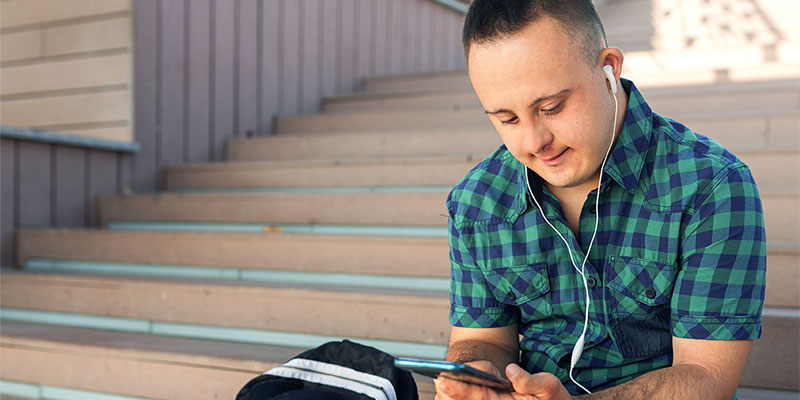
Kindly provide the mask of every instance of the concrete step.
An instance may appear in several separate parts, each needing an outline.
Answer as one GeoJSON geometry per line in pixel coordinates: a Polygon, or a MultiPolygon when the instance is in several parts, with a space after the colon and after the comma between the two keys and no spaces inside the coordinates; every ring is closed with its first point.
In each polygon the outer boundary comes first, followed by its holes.
{"type": "MultiPolygon", "coordinates": [[[[110,221],[148,221],[215,222],[297,224],[343,224],[424,226],[447,226],[446,191],[439,193],[362,193],[357,195],[338,193],[166,193],[147,195],[124,195],[102,196],[98,198],[99,217],[102,224],[106,224],[110,221]]],[[[760,188],[768,237],[771,242],[782,243],[797,243],[800,236],[800,188],[769,188],[760,188]]]]}
{"type": "Polygon", "coordinates": [[[421,128],[395,132],[376,130],[360,132],[337,132],[333,134],[285,134],[254,138],[236,138],[229,141],[227,159],[231,161],[316,160],[372,159],[381,157],[462,156],[473,159],[475,164],[487,156],[502,143],[493,127],[482,126],[461,129],[443,128],[437,129],[421,128]]]}
{"type": "MultiPolygon", "coordinates": [[[[125,376],[117,367],[129,371],[137,371],[137,366],[129,364],[117,365],[118,358],[151,360],[151,366],[170,377],[177,373],[159,365],[170,359],[169,365],[182,365],[205,362],[206,367],[215,366],[238,371],[244,369],[246,374],[252,374],[251,369],[231,367],[240,360],[218,362],[219,353],[229,354],[234,351],[241,360],[241,355],[276,357],[252,345],[191,341],[187,343],[185,339],[178,341],[171,338],[155,337],[143,334],[116,334],[124,337],[116,341],[94,330],[67,328],[51,324],[36,330],[36,325],[6,321],[1,339],[4,355],[2,363],[20,364],[26,367],[4,368],[1,376],[5,380],[24,381],[32,378],[34,382],[56,385],[70,384],[79,385],[87,380],[72,378],[72,373],[58,372],[54,373],[69,381],[39,381],[47,379],[60,379],[44,375],[29,364],[41,360],[52,363],[57,360],[84,366],[80,372],[94,372],[100,360],[105,360],[104,366],[113,365],[112,372],[120,376],[125,376]],[[201,352],[212,348],[216,354],[198,361],[195,353],[189,356],[174,353],[201,352]],[[142,341],[158,348],[141,357],[142,341]],[[62,343],[78,337],[79,344],[57,345],[53,342],[62,343]],[[116,343],[124,349],[108,349],[110,343],[116,343]],[[158,350],[172,354],[158,357],[158,350]],[[94,346],[88,352],[80,346],[94,346]],[[94,359],[85,357],[84,353],[92,353],[94,359]],[[30,374],[39,373],[39,377],[29,378],[30,374]],[[10,325],[12,334],[5,329],[10,325]],[[69,329],[75,333],[63,332],[69,329]]],[[[796,356],[800,339],[800,311],[796,309],[780,310],[766,309],[763,320],[763,337],[755,342],[740,385],[747,387],[765,387],[776,390],[798,391],[798,360],[796,356]]],[[[270,346],[285,359],[296,352],[270,346]]],[[[267,369],[279,361],[261,360],[259,372],[267,369]]],[[[240,388],[249,378],[235,377],[241,380],[240,388]]],[[[182,382],[178,376],[169,382],[182,382]]],[[[122,385],[113,390],[130,387],[122,385]]],[[[49,372],[55,369],[45,368],[49,372]]],[[[153,378],[145,374],[146,379],[153,378]]]]}
{"type": "MultiPolygon", "coordinates": [[[[705,51],[656,52],[642,51],[626,52],[622,76],[632,80],[640,88],[680,86],[687,85],[704,85],[725,82],[743,82],[755,80],[782,79],[798,79],[800,63],[798,59],[798,43],[783,43],[775,47],[774,51],[780,62],[766,63],[761,62],[764,50],[761,46],[705,51]],[[743,56],[749,57],[750,62],[742,64],[743,56]]],[[[361,84],[363,93],[384,93],[428,90],[472,89],[466,69],[459,70],[379,76],[367,78],[361,84]]]]}
{"type": "Polygon", "coordinates": [[[265,223],[369,225],[445,226],[447,222],[447,211],[445,206],[446,192],[434,193],[409,193],[365,193],[356,195],[344,193],[324,193],[318,194],[296,193],[221,193],[184,194],[168,193],[148,195],[120,195],[100,196],[97,201],[101,224],[111,221],[176,221],[265,223]]]}
{"type": "MultiPolygon", "coordinates": [[[[312,235],[212,233],[208,232],[164,232],[88,230],[23,230],[18,232],[18,266],[23,267],[27,260],[70,260],[99,263],[127,263],[142,264],[143,269],[148,266],[181,266],[252,270],[271,270],[313,273],[365,274],[375,275],[448,279],[449,275],[448,242],[446,238],[379,237],[358,236],[354,237],[312,235]]],[[[767,287],[765,305],[772,307],[800,307],[800,292],[796,289],[800,278],[800,244],[787,245],[768,245],[767,287]]]]}
{"type": "MultiPolygon", "coordinates": [[[[704,85],[640,88],[653,109],[663,115],[670,115],[682,113],[731,111],[740,110],[749,112],[756,109],[769,110],[776,108],[793,107],[800,111],[800,79],[791,80],[774,80],[730,83],[726,82],[704,85]]],[[[448,90],[423,90],[403,92],[379,93],[365,93],[330,97],[323,100],[323,111],[327,113],[367,111],[404,111],[482,109],[480,101],[471,89],[452,89],[448,90]]]]}
{"type": "Polygon", "coordinates": [[[147,324],[170,323],[358,338],[409,342],[440,345],[446,344],[449,332],[448,318],[449,300],[446,293],[375,290],[359,288],[313,289],[300,286],[237,283],[209,281],[201,282],[179,279],[156,279],[90,276],[50,273],[11,272],[6,271],[0,284],[0,302],[7,308],[82,314],[104,317],[132,319],[147,324]]]}
{"type": "MultiPolygon", "coordinates": [[[[454,152],[460,150],[466,152],[460,155],[445,156],[393,157],[376,158],[320,160],[297,160],[237,162],[205,164],[191,164],[169,167],[167,171],[167,190],[190,189],[298,188],[350,187],[439,186],[454,186],[478,161],[471,155],[481,152],[490,152],[497,143],[477,136],[489,136],[484,133],[477,133],[474,148],[469,148],[470,139],[461,135],[463,142],[449,150],[454,152]],[[486,145],[481,149],[478,145],[486,145]]],[[[773,186],[800,187],[800,147],[746,147],[729,149],[749,165],[758,183],[764,187],[773,186]]],[[[253,145],[245,147],[253,157],[261,150],[277,153],[281,150],[272,146],[272,138],[246,140],[253,145]]],[[[357,148],[367,156],[368,152],[381,153],[381,143],[373,142],[373,146],[364,145],[357,148]]],[[[306,139],[310,142],[329,142],[329,134],[306,139]]],[[[401,134],[388,134],[397,136],[391,140],[401,142],[406,138],[401,134]]],[[[451,132],[447,136],[455,141],[459,135],[451,132]]],[[[302,152],[287,149],[285,156],[302,152]]],[[[336,155],[326,150],[325,155],[330,157],[336,155]]],[[[313,147],[323,148],[324,144],[318,144],[313,147]]],[[[306,152],[303,156],[312,156],[306,152]]]]}
{"type": "MultiPolygon", "coordinates": [[[[477,109],[460,109],[462,110],[394,111],[323,114],[279,117],[277,121],[277,134],[296,133],[321,133],[371,131],[401,132],[412,130],[429,129],[444,130],[444,129],[494,132],[494,128],[486,115],[477,109]]],[[[737,111],[733,112],[697,113],[678,113],[669,116],[697,132],[713,138],[728,146],[734,141],[750,146],[767,145],[800,145],[798,133],[800,114],[795,106],[774,109],[769,111],[759,110],[751,112],[737,111]]]]}
{"type": "Polygon", "coordinates": [[[786,243],[784,244],[767,244],[767,280],[765,300],[765,304],[769,306],[780,307],[789,307],[800,308],[800,290],[797,289],[800,284],[800,243],[786,243]]]}
{"type": "MultiPolygon", "coordinates": [[[[4,322],[0,343],[4,354],[0,362],[0,379],[40,386],[66,388],[135,397],[159,399],[182,399],[231,398],[251,379],[306,350],[301,348],[218,342],[214,341],[168,337],[143,334],[14,322],[4,322]]],[[[430,379],[418,379],[417,384],[420,398],[432,398],[434,389],[430,379]]]]}
{"type": "Polygon", "coordinates": [[[290,188],[359,187],[432,186],[454,186],[478,162],[467,156],[451,156],[449,157],[427,157],[349,160],[313,160],[250,162],[237,162],[206,164],[191,164],[169,167],[166,172],[167,190],[191,189],[254,188],[290,188]]]}
{"type": "Polygon", "coordinates": [[[251,379],[304,350],[298,349],[164,337],[142,334],[74,328],[4,321],[0,344],[4,356],[0,360],[0,376],[3,380],[145,398],[172,399],[230,398],[251,379]]]}
{"type": "Polygon", "coordinates": [[[760,188],[761,199],[764,212],[765,226],[767,236],[769,241],[776,243],[797,243],[800,236],[800,189],[795,187],[782,190],[774,190],[767,188],[760,188]]]}
{"type": "Polygon", "coordinates": [[[800,382],[798,378],[800,374],[800,358],[796,355],[800,354],[800,309],[793,308],[785,309],[765,309],[762,319],[763,323],[763,330],[761,339],[754,341],[740,384],[746,386],[795,391],[800,391],[800,382]]]}
{"type": "Polygon", "coordinates": [[[449,278],[448,238],[356,236],[296,235],[276,233],[251,234],[233,233],[89,230],[77,229],[73,230],[49,229],[45,230],[19,230],[17,238],[18,265],[22,266],[30,258],[103,262],[249,269],[256,270],[285,270],[311,272],[449,278]]]}

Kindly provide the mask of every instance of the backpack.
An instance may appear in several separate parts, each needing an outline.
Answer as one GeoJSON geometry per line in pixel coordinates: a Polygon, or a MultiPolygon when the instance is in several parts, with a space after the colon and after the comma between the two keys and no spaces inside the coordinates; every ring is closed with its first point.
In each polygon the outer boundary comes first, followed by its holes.
{"type": "Polygon", "coordinates": [[[374,348],[345,340],[340,342],[330,342],[302,353],[283,364],[274,368],[251,380],[239,392],[235,400],[402,400],[418,400],[418,396],[416,384],[410,372],[396,368],[393,363],[395,357],[374,348]]]}

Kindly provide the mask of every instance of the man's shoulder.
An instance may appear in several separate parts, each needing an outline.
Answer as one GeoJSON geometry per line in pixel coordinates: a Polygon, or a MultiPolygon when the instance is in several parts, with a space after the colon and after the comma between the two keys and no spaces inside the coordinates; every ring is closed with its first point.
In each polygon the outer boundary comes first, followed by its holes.
{"type": "Polygon", "coordinates": [[[644,166],[647,178],[644,187],[649,193],[648,198],[653,199],[660,198],[661,205],[674,209],[681,203],[681,208],[690,209],[722,180],[728,175],[735,174],[747,179],[751,179],[749,168],[736,155],[714,140],[696,132],[679,122],[656,114],[654,128],[656,136],[656,148],[648,156],[644,166]]]}
{"type": "Polygon", "coordinates": [[[519,163],[503,144],[492,153],[470,170],[450,192],[447,199],[447,206],[451,219],[458,226],[471,222],[498,220],[498,221],[507,219],[515,212],[516,200],[519,191],[520,169],[519,163]]]}

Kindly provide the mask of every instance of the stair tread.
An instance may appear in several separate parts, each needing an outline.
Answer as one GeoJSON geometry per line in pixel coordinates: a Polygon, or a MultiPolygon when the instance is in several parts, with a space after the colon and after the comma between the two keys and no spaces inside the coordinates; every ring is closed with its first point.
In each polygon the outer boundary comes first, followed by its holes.
{"type": "MultiPolygon", "coordinates": [[[[689,84],[666,86],[660,86],[644,85],[639,87],[646,95],[648,99],[658,97],[675,97],[758,91],[772,91],[776,89],[800,89],[800,80],[794,79],[771,79],[769,80],[758,80],[735,82],[728,81],[707,83],[703,85],[689,84]]],[[[474,96],[474,90],[466,88],[435,89],[413,88],[403,90],[376,92],[363,92],[330,96],[325,98],[322,102],[336,102],[378,100],[394,98],[402,98],[460,94],[467,96],[474,96]]]]}
{"type": "Polygon", "coordinates": [[[240,289],[245,288],[259,290],[266,292],[289,293],[295,292],[320,298],[331,297],[365,299],[371,296],[378,296],[382,299],[387,300],[392,299],[397,300],[406,299],[410,301],[437,301],[448,297],[449,293],[433,290],[417,290],[338,285],[332,285],[324,287],[310,284],[286,283],[277,283],[262,281],[235,281],[219,279],[196,279],[177,277],[119,276],[113,276],[101,274],[86,274],[32,271],[5,268],[0,268],[4,277],[5,283],[23,280],[35,285],[48,285],[52,284],[69,286],[84,287],[103,286],[113,290],[121,284],[150,285],[169,286],[174,285],[192,288],[199,288],[240,289]]]}
{"type": "Polygon", "coordinates": [[[210,357],[217,359],[214,363],[209,363],[210,367],[229,368],[237,361],[245,360],[276,364],[287,360],[305,349],[287,347],[228,342],[222,346],[219,342],[208,340],[181,338],[146,334],[40,324],[12,321],[3,321],[3,329],[0,335],[1,341],[6,345],[11,344],[32,346],[36,342],[50,342],[73,346],[101,347],[114,349],[146,352],[152,357],[154,353],[164,353],[165,360],[186,362],[195,356],[210,357]],[[229,360],[224,364],[217,363],[221,359],[229,360]]]}
{"type": "MultiPolygon", "coordinates": [[[[341,167],[360,167],[387,166],[423,165],[433,167],[443,164],[461,164],[468,163],[477,164],[480,160],[473,157],[471,153],[461,155],[424,155],[416,157],[401,156],[393,157],[389,156],[385,157],[366,156],[361,158],[345,157],[338,157],[329,159],[238,161],[215,162],[209,163],[192,163],[170,166],[167,170],[180,172],[187,170],[200,172],[207,170],[247,170],[296,168],[341,167]]],[[[727,146],[726,148],[735,154],[786,154],[793,155],[800,152],[800,146],[768,146],[727,146]]],[[[270,137],[239,139],[246,141],[270,141],[281,140],[293,133],[270,137]]],[[[337,132],[315,134],[314,136],[330,135],[334,136],[347,135],[337,132]]],[[[385,135],[405,135],[404,133],[390,132],[385,135]]],[[[453,133],[463,138],[463,132],[453,133]]],[[[363,132],[355,132],[354,135],[363,135],[363,132]]]]}

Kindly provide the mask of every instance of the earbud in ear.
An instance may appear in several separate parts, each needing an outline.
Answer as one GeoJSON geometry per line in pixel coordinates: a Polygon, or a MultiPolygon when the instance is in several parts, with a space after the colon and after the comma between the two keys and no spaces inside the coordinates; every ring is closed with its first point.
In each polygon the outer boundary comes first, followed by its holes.
{"type": "Polygon", "coordinates": [[[617,86],[615,76],[614,78],[613,67],[610,65],[605,65],[603,68],[604,71],[607,79],[610,85],[612,92],[612,94],[616,95],[617,91],[617,86]]]}

